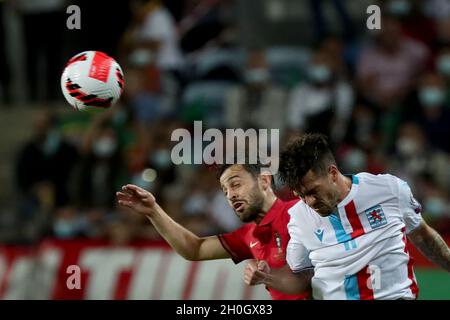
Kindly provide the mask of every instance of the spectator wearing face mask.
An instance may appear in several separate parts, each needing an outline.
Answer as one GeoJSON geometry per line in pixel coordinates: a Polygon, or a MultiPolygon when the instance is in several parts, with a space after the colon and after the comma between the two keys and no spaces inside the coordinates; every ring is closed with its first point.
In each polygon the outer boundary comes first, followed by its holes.
{"type": "MultiPolygon", "coordinates": [[[[450,225],[450,205],[449,200],[445,193],[437,189],[436,191],[427,196],[424,200],[424,215],[429,216],[430,220],[436,225],[437,231],[441,225],[450,225]]],[[[442,227],[442,232],[448,232],[448,228],[442,227]]]]}
{"type": "Polygon", "coordinates": [[[82,223],[81,217],[75,208],[71,207],[62,207],[55,210],[54,217],[52,225],[52,235],[58,239],[69,239],[79,237],[84,235],[84,229],[82,223]]]}
{"type": "Polygon", "coordinates": [[[333,67],[332,59],[329,55],[322,51],[317,51],[314,56],[311,64],[307,73],[307,80],[292,89],[289,98],[286,122],[292,130],[321,132],[330,136],[332,140],[336,142],[342,139],[353,108],[354,98],[354,93],[352,88],[349,83],[342,79],[333,67]]]}
{"type": "Polygon", "coordinates": [[[420,178],[427,174],[433,180],[435,185],[448,190],[450,187],[450,174],[447,169],[450,165],[450,160],[447,154],[435,148],[431,147],[428,143],[424,132],[418,124],[411,122],[407,122],[400,126],[396,140],[393,154],[388,162],[390,166],[388,171],[391,171],[403,179],[420,184],[420,178]]]}
{"type": "Polygon", "coordinates": [[[363,48],[356,70],[357,81],[362,94],[367,100],[377,105],[382,109],[386,109],[393,108],[407,96],[411,90],[415,80],[418,75],[424,68],[427,62],[429,55],[429,51],[425,45],[417,41],[403,35],[400,21],[396,18],[387,16],[383,18],[383,27],[377,36],[374,44],[370,44],[363,48]]]}
{"type": "Polygon", "coordinates": [[[58,119],[54,113],[46,111],[39,111],[34,117],[32,136],[19,151],[16,161],[15,170],[15,181],[19,191],[18,205],[18,215],[14,217],[16,225],[14,226],[19,231],[21,239],[25,241],[35,241],[44,235],[52,210],[56,207],[67,205],[70,201],[69,191],[72,183],[78,158],[77,150],[61,133],[58,127],[58,119]]]}
{"type": "Polygon", "coordinates": [[[418,123],[424,131],[426,138],[432,146],[446,152],[450,152],[450,142],[448,138],[450,135],[450,109],[446,105],[446,94],[444,77],[435,72],[430,72],[423,75],[420,80],[417,92],[418,102],[418,110],[415,112],[407,112],[410,114],[410,118],[418,123]]]}
{"type": "Polygon", "coordinates": [[[271,81],[270,75],[266,58],[263,51],[254,51],[249,54],[247,67],[244,75],[245,83],[232,88],[227,96],[225,104],[226,116],[226,125],[231,128],[245,128],[249,127],[258,128],[280,129],[280,137],[284,130],[284,120],[285,108],[287,96],[284,90],[274,85],[271,81]]]}
{"type": "Polygon", "coordinates": [[[146,158],[142,164],[143,166],[138,168],[132,172],[133,176],[133,183],[145,189],[149,190],[156,195],[165,194],[167,189],[170,189],[172,183],[177,182],[176,167],[172,161],[171,152],[170,136],[173,128],[169,123],[164,123],[165,127],[161,124],[148,133],[152,138],[146,150],[146,158]]]}
{"type": "Polygon", "coordinates": [[[160,72],[161,82],[161,89],[165,99],[167,98],[168,108],[172,110],[176,107],[180,92],[184,82],[184,65],[185,61],[179,45],[179,37],[175,20],[171,13],[161,0],[147,0],[140,4],[137,2],[131,2],[133,16],[132,20],[121,41],[121,52],[128,62],[136,66],[144,67],[154,64],[160,72]]]}
{"type": "Polygon", "coordinates": [[[380,133],[380,125],[379,116],[375,110],[364,104],[357,104],[353,110],[349,122],[348,129],[345,134],[344,143],[362,148],[366,150],[372,150],[376,149],[379,143],[380,133]]]}
{"type": "Polygon", "coordinates": [[[92,123],[86,134],[81,148],[83,157],[80,170],[78,187],[79,199],[81,205],[88,207],[92,206],[110,208],[114,205],[115,192],[118,187],[125,172],[123,171],[125,167],[118,139],[117,133],[104,118],[96,118],[92,123]]]}
{"type": "Polygon", "coordinates": [[[443,234],[449,234],[450,226],[450,200],[448,192],[445,191],[449,189],[444,189],[437,185],[436,184],[432,177],[428,175],[424,175],[421,182],[422,196],[421,194],[422,200],[421,201],[423,208],[423,215],[427,217],[433,224],[437,230],[438,230],[443,234]]]}
{"type": "Polygon", "coordinates": [[[437,34],[437,29],[435,21],[424,13],[423,0],[388,0],[385,5],[384,11],[399,19],[402,29],[403,34],[411,38],[421,42],[428,46],[430,50],[434,50],[435,41],[437,34]]]}
{"type": "Polygon", "coordinates": [[[52,112],[42,111],[36,114],[34,119],[32,136],[19,152],[16,163],[16,182],[21,194],[25,198],[21,202],[25,210],[32,214],[35,209],[41,205],[45,205],[50,209],[56,206],[66,205],[69,201],[69,195],[68,190],[73,171],[77,162],[78,154],[76,148],[65,139],[58,129],[56,116],[52,112]]]}
{"type": "Polygon", "coordinates": [[[436,20],[442,21],[443,20],[450,17],[450,2],[447,0],[427,0],[429,1],[424,1],[423,5],[426,15],[436,20]]]}
{"type": "Polygon", "coordinates": [[[437,72],[443,77],[445,81],[446,93],[446,105],[447,109],[449,107],[450,99],[450,46],[446,46],[440,50],[436,58],[435,65],[437,72]]]}

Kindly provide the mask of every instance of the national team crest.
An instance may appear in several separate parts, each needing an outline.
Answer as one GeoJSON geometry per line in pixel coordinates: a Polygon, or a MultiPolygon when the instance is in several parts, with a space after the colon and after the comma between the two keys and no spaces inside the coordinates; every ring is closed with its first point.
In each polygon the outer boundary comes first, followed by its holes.
{"type": "Polygon", "coordinates": [[[372,229],[375,229],[387,224],[387,221],[384,213],[380,205],[377,205],[365,211],[365,213],[372,229]]]}

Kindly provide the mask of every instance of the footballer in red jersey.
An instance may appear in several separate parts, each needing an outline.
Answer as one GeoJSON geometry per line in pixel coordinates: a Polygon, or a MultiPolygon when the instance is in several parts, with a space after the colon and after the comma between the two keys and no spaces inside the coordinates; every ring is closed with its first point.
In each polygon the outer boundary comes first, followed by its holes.
{"type": "MultiPolygon", "coordinates": [[[[220,185],[231,206],[244,225],[235,231],[230,233],[206,237],[199,237],[171,219],[167,213],[160,207],[151,193],[134,185],[125,185],[117,194],[118,204],[148,217],[156,229],[178,254],[189,260],[195,261],[231,258],[236,263],[246,259],[265,260],[272,268],[279,268],[286,265],[286,249],[289,237],[287,226],[289,219],[288,209],[299,200],[285,202],[277,198],[272,188],[272,175],[262,172],[260,165],[240,164],[232,164],[220,166],[220,185]]],[[[268,288],[273,299],[280,299],[289,300],[309,298],[309,291],[295,295],[288,295],[268,288]]]]}

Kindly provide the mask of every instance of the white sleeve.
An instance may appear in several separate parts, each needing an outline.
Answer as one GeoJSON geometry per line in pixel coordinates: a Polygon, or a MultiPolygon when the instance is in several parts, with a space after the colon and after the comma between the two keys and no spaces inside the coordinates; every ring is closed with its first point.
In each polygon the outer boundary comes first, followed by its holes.
{"type": "Polygon", "coordinates": [[[287,262],[291,270],[295,273],[299,272],[305,269],[308,269],[313,267],[311,262],[309,258],[309,252],[299,239],[301,239],[300,230],[298,226],[298,221],[291,216],[290,221],[288,225],[288,230],[290,235],[290,239],[287,246],[286,257],[287,262]]]}
{"type": "Polygon", "coordinates": [[[402,213],[404,221],[406,228],[406,233],[409,233],[419,226],[422,221],[421,210],[422,212],[422,207],[419,202],[415,199],[407,182],[397,178],[397,181],[399,193],[399,207],[402,213]]]}
{"type": "Polygon", "coordinates": [[[292,241],[292,237],[288,243],[287,250],[287,255],[286,259],[289,266],[293,273],[297,273],[307,269],[313,268],[312,264],[309,258],[309,251],[300,243],[292,241]]]}

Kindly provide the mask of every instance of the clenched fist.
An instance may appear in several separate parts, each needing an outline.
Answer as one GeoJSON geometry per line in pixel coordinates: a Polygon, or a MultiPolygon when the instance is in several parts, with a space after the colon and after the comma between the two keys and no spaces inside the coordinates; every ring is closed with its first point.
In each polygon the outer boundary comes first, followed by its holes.
{"type": "Polygon", "coordinates": [[[151,193],[137,186],[129,184],[122,187],[122,190],[116,193],[117,199],[119,205],[133,210],[138,213],[146,216],[150,216],[154,210],[157,205],[155,198],[151,193]]]}
{"type": "Polygon", "coordinates": [[[266,261],[262,260],[259,261],[255,260],[251,260],[247,265],[244,272],[244,281],[247,285],[251,285],[251,286],[255,285],[264,284],[264,282],[268,277],[269,275],[271,270],[269,266],[266,261]]]}

